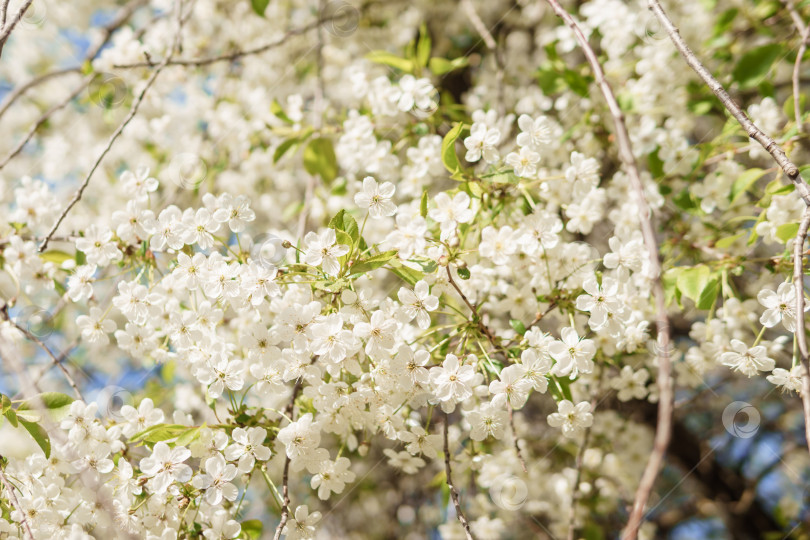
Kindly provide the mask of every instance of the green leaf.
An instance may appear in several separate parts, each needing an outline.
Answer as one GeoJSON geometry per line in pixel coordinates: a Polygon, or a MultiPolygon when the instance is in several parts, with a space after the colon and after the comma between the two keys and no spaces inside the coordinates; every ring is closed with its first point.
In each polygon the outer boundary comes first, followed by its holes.
{"type": "Polygon", "coordinates": [[[758,47],[747,52],[741,57],[734,69],[733,74],[733,79],[739,83],[740,87],[744,89],[753,87],[759,84],[769,72],[774,61],[783,53],[783,48],[781,44],[773,43],[758,47]]]}
{"type": "Polygon", "coordinates": [[[259,15],[259,16],[263,16],[266,9],[269,4],[270,0],[251,0],[251,5],[255,13],[259,15]]]}
{"type": "Polygon", "coordinates": [[[428,211],[428,193],[426,189],[423,192],[420,203],[420,214],[422,218],[426,218],[428,211]]]}
{"type": "Polygon", "coordinates": [[[294,123],[287,115],[280,104],[276,99],[273,99],[270,106],[270,110],[272,114],[286,123],[290,125],[294,123]]]}
{"type": "Polygon", "coordinates": [[[442,143],[442,161],[448,171],[452,174],[458,173],[461,169],[457,154],[456,153],[455,144],[461,133],[464,128],[464,124],[459,122],[444,136],[442,143]]]}
{"type": "Polygon", "coordinates": [[[721,249],[724,249],[730,247],[736,241],[740,238],[748,234],[744,231],[728,237],[723,238],[714,243],[714,247],[721,249]]]}
{"type": "Polygon", "coordinates": [[[401,279],[410,285],[413,286],[420,280],[424,278],[424,273],[404,265],[398,259],[392,259],[391,264],[387,267],[396,275],[401,279]]]}
{"type": "Polygon", "coordinates": [[[40,257],[43,261],[55,263],[58,267],[66,261],[75,259],[73,258],[75,257],[64,252],[53,250],[55,251],[50,251],[40,254],[40,257]]]}
{"type": "Polygon", "coordinates": [[[262,521],[256,519],[252,519],[241,522],[241,533],[247,538],[251,540],[257,540],[261,538],[262,533],[263,529],[263,525],[262,521]]]}
{"type": "Polygon", "coordinates": [[[416,51],[416,60],[421,68],[427,66],[430,56],[432,45],[431,39],[426,26],[423,22],[420,27],[419,36],[416,51]]]}
{"type": "Polygon", "coordinates": [[[328,227],[336,230],[337,231],[344,231],[349,235],[353,243],[357,241],[359,237],[359,228],[355,219],[348,213],[341,209],[329,222],[328,227]]]}
{"type": "Polygon", "coordinates": [[[394,68],[408,73],[412,73],[414,69],[414,64],[412,60],[405,59],[383,50],[377,50],[367,54],[365,58],[372,62],[387,65],[394,68]]]}
{"type": "Polygon", "coordinates": [[[428,63],[428,66],[431,72],[440,76],[445,74],[465,67],[469,65],[469,61],[467,57],[461,57],[450,60],[438,57],[431,57],[428,63]]]}
{"type": "Polygon", "coordinates": [[[9,408],[4,412],[4,416],[6,417],[13,427],[17,427],[18,425],[18,421],[16,413],[13,409],[9,408]]]}
{"type": "Polygon", "coordinates": [[[796,237],[799,229],[799,223],[790,223],[781,225],[777,229],[775,235],[780,241],[785,242],[796,237]]]}
{"type": "Polygon", "coordinates": [[[304,150],[303,157],[304,168],[311,174],[319,174],[326,184],[330,184],[336,177],[338,172],[338,167],[333,145],[332,140],[322,137],[311,140],[304,150]]]}
{"type": "Polygon", "coordinates": [[[48,434],[43,427],[36,423],[20,420],[20,424],[26,429],[44,452],[46,459],[50,457],[51,446],[48,434]]]}
{"type": "Polygon", "coordinates": [[[152,426],[134,435],[130,440],[130,442],[136,442],[140,441],[149,442],[158,442],[173,439],[178,437],[189,429],[189,426],[170,424],[157,424],[159,425],[152,426]]]}
{"type": "Polygon", "coordinates": [[[735,181],[732,187],[729,199],[733,204],[739,198],[767,172],[758,168],[753,168],[743,172],[735,181]]]}
{"type": "Polygon", "coordinates": [[[5,414],[7,410],[11,409],[11,402],[9,398],[7,396],[0,394],[0,414],[5,414]]]}
{"type": "Polygon", "coordinates": [[[700,264],[694,267],[681,268],[677,277],[677,286],[683,295],[691,299],[697,303],[701,293],[709,282],[711,275],[711,271],[708,266],[700,264]]]}
{"type": "Polygon", "coordinates": [[[696,304],[696,308],[703,310],[710,310],[719,292],[719,280],[716,276],[711,278],[701,292],[696,304]]]}
{"type": "Polygon", "coordinates": [[[464,267],[465,268],[458,268],[457,271],[458,276],[463,280],[469,280],[471,276],[470,270],[468,268],[464,267]]]}
{"type": "Polygon", "coordinates": [[[273,157],[273,162],[276,163],[291,149],[301,143],[301,139],[296,137],[287,139],[278,146],[274,152],[273,157]]]}
{"type": "Polygon", "coordinates": [[[60,409],[70,405],[76,400],[68,395],[58,392],[45,392],[31,398],[23,403],[25,404],[30,403],[29,408],[39,407],[41,405],[50,410],[60,409]]]}
{"type": "Polygon", "coordinates": [[[509,321],[511,326],[515,331],[517,333],[521,336],[525,334],[526,330],[526,328],[524,324],[519,320],[515,319],[512,319],[509,321]]]}
{"type": "Polygon", "coordinates": [[[176,445],[181,446],[186,446],[198,438],[200,431],[204,425],[202,426],[196,427],[188,429],[178,437],[176,441],[176,445]]]}
{"type": "Polygon", "coordinates": [[[381,267],[397,256],[398,252],[397,250],[390,250],[362,259],[352,266],[351,270],[351,274],[362,274],[381,267]]]}

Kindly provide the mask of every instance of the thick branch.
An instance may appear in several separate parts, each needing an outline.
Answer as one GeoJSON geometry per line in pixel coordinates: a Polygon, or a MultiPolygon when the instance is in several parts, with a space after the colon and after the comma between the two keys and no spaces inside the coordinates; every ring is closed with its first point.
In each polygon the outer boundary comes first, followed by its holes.
{"type": "Polygon", "coordinates": [[[627,173],[639,208],[641,231],[648,254],[656,309],[656,325],[658,337],[658,375],[657,380],[659,391],[658,421],[655,434],[653,449],[639,484],[624,537],[627,540],[635,540],[643,517],[643,512],[662,464],[666,450],[670,440],[673,405],[671,373],[669,326],[657,242],[651,220],[651,211],[644,195],[644,187],[640,177],[622,111],[607,80],[596,55],[576,22],[560,5],[557,0],[546,0],[554,11],[572,30],[590,65],[613,118],[619,154],[627,173]]]}

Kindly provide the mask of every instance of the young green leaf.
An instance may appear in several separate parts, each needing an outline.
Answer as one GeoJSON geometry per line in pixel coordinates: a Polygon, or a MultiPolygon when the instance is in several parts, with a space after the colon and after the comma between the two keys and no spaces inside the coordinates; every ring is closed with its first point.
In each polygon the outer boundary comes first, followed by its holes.
{"type": "Polygon", "coordinates": [[[338,173],[338,167],[333,145],[332,140],[322,137],[311,140],[304,150],[303,157],[304,168],[312,175],[318,174],[327,185],[331,183],[336,177],[338,173]]]}
{"type": "Polygon", "coordinates": [[[20,424],[24,427],[44,452],[46,459],[50,459],[50,454],[51,448],[49,436],[43,427],[36,423],[20,420],[20,424]]]}

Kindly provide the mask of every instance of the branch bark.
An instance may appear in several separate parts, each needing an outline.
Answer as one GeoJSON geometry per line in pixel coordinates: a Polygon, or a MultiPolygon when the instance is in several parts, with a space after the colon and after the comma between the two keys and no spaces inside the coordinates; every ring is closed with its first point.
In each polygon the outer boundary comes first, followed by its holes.
{"type": "Polygon", "coordinates": [[[798,167],[789,160],[780,146],[768,135],[750,120],[721,84],[700,61],[686,43],[675,26],[661,6],[658,0],[648,0],[648,7],[655,15],[666,31],[676,48],[684,58],[686,62],[715,94],[724,106],[746,131],[750,137],[759,143],[773,158],[796,188],[805,203],[810,206],[810,189],[800,176],[798,167]]]}
{"type": "Polygon", "coordinates": [[[625,540],[634,540],[637,536],[644,510],[661,466],[670,440],[673,409],[673,398],[671,374],[669,326],[657,242],[651,219],[651,210],[644,194],[644,187],[640,177],[623,114],[610,85],[607,81],[596,54],[590,46],[586,37],[569,13],[562,8],[557,0],[546,0],[553,10],[572,30],[594,73],[596,81],[606,101],[613,120],[620,157],[628,175],[640,213],[639,219],[642,235],[648,254],[650,266],[650,274],[653,279],[653,293],[655,302],[658,343],[658,373],[657,380],[659,391],[658,420],[655,433],[653,449],[639,484],[624,536],[625,540]]]}
{"type": "Polygon", "coordinates": [[[449,416],[446,413],[443,424],[443,432],[444,446],[443,446],[445,462],[446,482],[448,486],[458,519],[464,529],[467,540],[474,540],[469,524],[462,510],[458,491],[454,486],[452,479],[451,457],[450,455],[448,438],[449,416]]]}

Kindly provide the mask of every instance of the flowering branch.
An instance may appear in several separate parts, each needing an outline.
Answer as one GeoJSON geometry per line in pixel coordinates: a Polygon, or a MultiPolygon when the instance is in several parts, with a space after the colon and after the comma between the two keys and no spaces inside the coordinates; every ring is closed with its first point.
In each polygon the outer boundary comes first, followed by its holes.
{"type": "Polygon", "coordinates": [[[623,114],[610,85],[607,81],[598,59],[578,25],[556,0],[546,0],[554,11],[572,30],[590,65],[613,118],[620,158],[625,166],[640,212],[640,225],[650,264],[650,273],[653,278],[653,291],[656,308],[656,324],[658,339],[658,375],[657,380],[659,391],[658,421],[656,427],[653,450],[640,480],[624,538],[631,540],[636,538],[643,516],[643,512],[662,464],[665,452],[670,440],[673,409],[673,399],[671,373],[669,325],[657,243],[651,220],[651,211],[644,194],[644,187],[640,177],[623,114]]]}
{"type": "MultiPolygon", "coordinates": [[[[731,98],[721,84],[709,72],[687,45],[657,0],[648,0],[649,9],[654,13],[689,66],[701,77],[717,96],[726,108],[748,132],[749,136],[761,144],[771,155],[795,186],[805,204],[810,208],[810,189],[800,175],[797,167],[789,160],[780,146],[752,122],[748,118],[731,98]]],[[[797,320],[796,331],[803,367],[802,398],[808,449],[810,451],[810,371],[805,332],[802,249],[807,235],[810,217],[807,209],[794,241],[794,283],[796,290],[796,314],[797,320]]],[[[805,43],[806,27],[802,39],[802,47],[805,43]]],[[[798,110],[798,100],[793,106],[798,110]]],[[[796,24],[801,21],[794,18],[796,24]]]]}
{"type": "Polygon", "coordinates": [[[670,38],[687,63],[716,95],[723,105],[746,131],[749,137],[759,142],[766,151],[770,153],[773,158],[794,185],[806,204],[810,206],[810,189],[800,176],[798,167],[789,160],[785,153],[775,140],[754,124],[731,97],[722,85],[699,60],[680,35],[678,30],[663,9],[658,0],[648,0],[648,6],[665,29],[670,38]]]}

